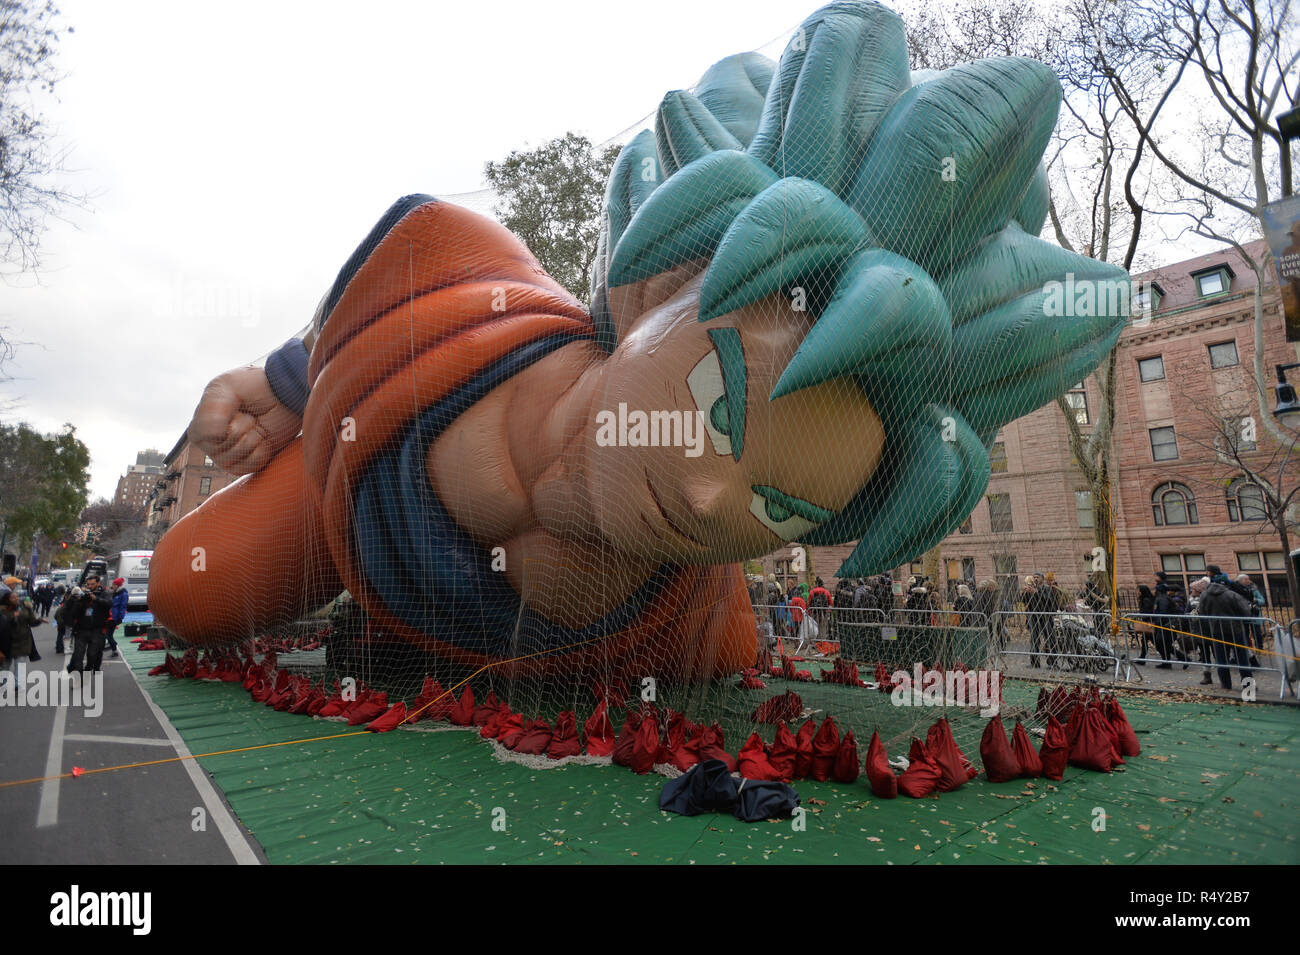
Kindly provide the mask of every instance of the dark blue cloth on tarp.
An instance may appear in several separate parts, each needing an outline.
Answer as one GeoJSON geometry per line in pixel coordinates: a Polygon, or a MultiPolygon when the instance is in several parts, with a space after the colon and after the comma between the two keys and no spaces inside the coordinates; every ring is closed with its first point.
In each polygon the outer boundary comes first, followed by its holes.
{"type": "Polygon", "coordinates": [[[725,763],[720,760],[708,760],[694,766],[683,775],[668,782],[661,793],[660,800],[661,809],[689,816],[717,810],[730,811],[736,802],[737,784],[730,774],[725,763]]]}
{"type": "Polygon", "coordinates": [[[788,818],[799,805],[800,798],[796,790],[788,784],[776,781],[763,781],[743,779],[738,790],[733,812],[736,818],[746,822],[755,822],[776,818],[788,818]]]}
{"type": "Polygon", "coordinates": [[[731,811],[740,821],[752,822],[789,817],[800,800],[794,788],[782,782],[742,779],[738,785],[721,760],[708,760],[691,768],[688,772],[666,784],[660,796],[660,809],[688,816],[714,811],[731,811]]]}

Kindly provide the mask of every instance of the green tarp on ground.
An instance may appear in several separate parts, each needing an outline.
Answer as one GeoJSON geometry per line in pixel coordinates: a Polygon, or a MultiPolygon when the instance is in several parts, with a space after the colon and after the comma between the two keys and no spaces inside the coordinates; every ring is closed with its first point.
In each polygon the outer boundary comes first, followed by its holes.
{"type": "MultiPolygon", "coordinates": [[[[726,815],[676,816],[657,809],[663,776],[638,776],[623,767],[574,765],[541,771],[495,758],[492,745],[465,730],[405,730],[258,749],[199,760],[274,863],[893,863],[1300,863],[1297,829],[1300,709],[1264,704],[1171,703],[1133,694],[1123,700],[1144,752],[1111,775],[1070,768],[1061,784],[1043,780],[993,785],[981,777],[955,792],[924,800],[876,800],[863,778],[851,785],[799,781],[796,785],[807,813],[802,832],[789,820],[745,825],[726,815]]],[[[196,754],[351,732],[344,724],[281,713],[254,702],[239,685],[146,676],[162,655],[131,649],[125,655],[142,683],[196,754]]],[[[1005,691],[1008,703],[1031,703],[1038,687],[1011,682],[1005,691]]]]}

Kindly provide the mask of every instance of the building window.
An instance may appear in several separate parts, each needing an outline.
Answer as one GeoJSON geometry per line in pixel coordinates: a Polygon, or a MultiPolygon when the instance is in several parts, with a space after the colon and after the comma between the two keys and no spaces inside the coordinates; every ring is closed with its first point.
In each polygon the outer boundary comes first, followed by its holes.
{"type": "Polygon", "coordinates": [[[1013,523],[1010,494],[987,494],[990,523],[990,529],[992,533],[1013,533],[1013,523]]]}
{"type": "Polygon", "coordinates": [[[974,583],[976,576],[975,558],[971,557],[965,557],[961,559],[962,571],[962,579],[969,582],[974,583]]]}
{"type": "Polygon", "coordinates": [[[1094,527],[1092,492],[1088,490],[1075,490],[1076,513],[1079,528],[1090,528],[1094,527]]]}
{"type": "Polygon", "coordinates": [[[1015,597],[1019,592],[1019,580],[1017,562],[1017,557],[1013,555],[993,555],[994,574],[1000,588],[1004,601],[1014,601],[1015,597]]]}
{"type": "Polygon", "coordinates": [[[1162,355],[1149,358],[1138,360],[1139,375],[1142,382],[1147,382],[1165,379],[1165,374],[1162,355]]]}
{"type": "Polygon", "coordinates": [[[972,523],[972,517],[969,515],[959,528],[959,534],[971,534],[973,530],[972,523]]]}
{"type": "Polygon", "coordinates": [[[991,473],[1006,473],[1008,468],[1005,442],[995,442],[989,456],[991,473]]]}
{"type": "Polygon", "coordinates": [[[199,491],[199,496],[206,496],[210,493],[211,485],[211,477],[205,477],[200,478],[199,491]]]}
{"type": "Polygon", "coordinates": [[[214,460],[209,456],[205,455],[204,460],[204,466],[209,468],[214,466],[214,460]]]}
{"type": "Polygon", "coordinates": [[[1157,462],[1162,461],[1175,460],[1179,457],[1176,436],[1173,426],[1149,429],[1153,460],[1157,462]]]}
{"type": "Polygon", "coordinates": [[[1227,416],[1222,419],[1222,433],[1215,436],[1215,447],[1220,453],[1225,454],[1256,451],[1258,449],[1257,440],[1245,438],[1248,433],[1254,433],[1254,421],[1251,417],[1241,418],[1234,416],[1227,416]]]}
{"type": "Polygon", "coordinates": [[[1184,485],[1174,482],[1168,482],[1157,487],[1152,496],[1153,513],[1156,526],[1175,526],[1199,523],[1196,504],[1191,490],[1184,485]]]}
{"type": "Polygon", "coordinates": [[[1169,576],[1171,582],[1179,584],[1183,589],[1185,593],[1189,591],[1191,582],[1199,577],[1204,576],[1206,568],[1205,555],[1201,554],[1169,554],[1161,555],[1162,568],[1169,576]]]}
{"type": "Polygon", "coordinates": [[[1221,294],[1229,291],[1234,272],[1226,265],[1220,265],[1190,273],[1196,284],[1199,297],[1204,298],[1221,294]]]}
{"type": "Polygon", "coordinates": [[[1209,346],[1211,369],[1217,369],[1239,365],[1238,353],[1235,340],[1216,344],[1209,346]]]}
{"type": "Polygon", "coordinates": [[[1148,283],[1142,285],[1134,295],[1131,312],[1134,317],[1146,313],[1154,312],[1158,308],[1164,293],[1162,288],[1157,283],[1148,283]]]}
{"type": "Polygon", "coordinates": [[[1256,588],[1265,596],[1266,603],[1271,606],[1290,606],[1289,586],[1285,569],[1284,555],[1280,552],[1237,552],[1238,570],[1249,575],[1256,588]]]}
{"type": "Polygon", "coordinates": [[[1090,421],[1089,417],[1086,392],[1081,384],[1065,395],[1066,404],[1072,409],[1076,421],[1080,426],[1088,425],[1090,421]]]}
{"type": "Polygon", "coordinates": [[[1261,521],[1266,519],[1265,499],[1261,487],[1243,477],[1235,479],[1229,484],[1226,493],[1229,520],[1233,522],[1261,521]]]}

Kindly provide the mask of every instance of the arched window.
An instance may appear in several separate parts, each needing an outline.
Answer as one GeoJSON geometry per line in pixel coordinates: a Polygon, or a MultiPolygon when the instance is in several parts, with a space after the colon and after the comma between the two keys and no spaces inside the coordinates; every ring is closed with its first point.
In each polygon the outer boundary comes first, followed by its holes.
{"type": "Polygon", "coordinates": [[[1226,494],[1229,520],[1233,522],[1260,521],[1266,519],[1265,501],[1263,491],[1258,485],[1242,476],[1233,480],[1227,487],[1226,494]]]}
{"type": "Polygon", "coordinates": [[[1199,523],[1194,495],[1185,485],[1175,482],[1168,482],[1156,488],[1152,495],[1152,504],[1155,523],[1158,526],[1173,526],[1199,523]]]}

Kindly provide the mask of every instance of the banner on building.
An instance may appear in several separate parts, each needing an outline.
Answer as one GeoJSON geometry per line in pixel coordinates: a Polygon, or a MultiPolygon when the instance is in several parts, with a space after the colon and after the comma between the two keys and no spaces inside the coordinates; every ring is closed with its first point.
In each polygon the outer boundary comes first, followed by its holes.
{"type": "Polygon", "coordinates": [[[1261,213],[1262,224],[1275,262],[1283,304],[1287,340],[1293,342],[1300,341],[1300,195],[1293,195],[1265,206],[1261,213]]]}

